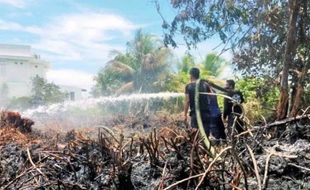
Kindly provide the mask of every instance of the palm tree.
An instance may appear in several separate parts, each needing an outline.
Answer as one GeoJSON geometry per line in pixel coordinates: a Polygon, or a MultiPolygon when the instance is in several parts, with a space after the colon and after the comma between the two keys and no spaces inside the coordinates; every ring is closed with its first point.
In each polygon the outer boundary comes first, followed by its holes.
{"type": "Polygon", "coordinates": [[[166,88],[171,91],[183,92],[184,91],[184,87],[189,81],[189,71],[192,67],[196,67],[200,69],[202,79],[206,79],[217,84],[221,85],[221,86],[225,84],[223,80],[218,79],[218,77],[221,73],[227,64],[226,60],[213,53],[211,53],[206,55],[206,57],[200,64],[196,63],[194,58],[192,55],[188,54],[182,57],[182,59],[177,68],[177,72],[172,74],[167,83],[166,88]]]}
{"type": "Polygon", "coordinates": [[[158,91],[160,84],[160,80],[165,73],[167,72],[169,59],[171,56],[171,52],[168,48],[164,47],[163,42],[154,36],[142,33],[139,29],[136,33],[134,40],[127,43],[127,49],[126,53],[116,52],[116,56],[106,64],[105,68],[99,72],[95,80],[97,81],[97,85],[101,90],[101,94],[105,94],[137,91],[142,92],[151,92],[158,91]]]}
{"type": "Polygon", "coordinates": [[[184,91],[184,87],[189,81],[189,70],[196,65],[195,64],[194,58],[192,55],[188,54],[187,53],[184,57],[183,55],[181,62],[178,63],[177,68],[177,72],[172,74],[171,73],[171,78],[169,79],[167,84],[166,87],[169,91],[183,92],[184,91]]]}

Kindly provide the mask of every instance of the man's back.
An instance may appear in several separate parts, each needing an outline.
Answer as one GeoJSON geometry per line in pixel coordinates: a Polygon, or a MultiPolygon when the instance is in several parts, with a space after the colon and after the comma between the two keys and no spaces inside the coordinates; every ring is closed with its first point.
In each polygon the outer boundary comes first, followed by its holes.
{"type": "MultiPolygon", "coordinates": [[[[189,95],[190,110],[190,115],[195,114],[195,93],[196,83],[194,82],[187,84],[185,89],[185,93],[189,95]]],[[[200,94],[199,99],[200,111],[205,113],[209,112],[209,108],[208,106],[210,101],[208,97],[208,95],[200,94]]],[[[206,82],[202,81],[200,81],[199,92],[210,92],[210,88],[208,84],[206,82]]]]}
{"type": "MultiPolygon", "coordinates": [[[[217,96],[215,95],[208,95],[209,97],[209,109],[212,117],[216,117],[220,115],[221,115],[221,113],[218,103],[217,96]]],[[[214,94],[214,91],[210,91],[213,92],[214,94]]]]}

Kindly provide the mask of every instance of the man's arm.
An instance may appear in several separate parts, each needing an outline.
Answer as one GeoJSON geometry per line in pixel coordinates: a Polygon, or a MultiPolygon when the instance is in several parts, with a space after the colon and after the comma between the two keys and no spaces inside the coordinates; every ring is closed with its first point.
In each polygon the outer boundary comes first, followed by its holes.
{"type": "Polygon", "coordinates": [[[228,93],[229,91],[226,89],[210,81],[204,79],[205,83],[206,82],[212,87],[222,92],[228,93]]]}
{"type": "Polygon", "coordinates": [[[189,107],[189,94],[185,94],[184,107],[184,121],[187,122],[188,113],[189,107]]]}

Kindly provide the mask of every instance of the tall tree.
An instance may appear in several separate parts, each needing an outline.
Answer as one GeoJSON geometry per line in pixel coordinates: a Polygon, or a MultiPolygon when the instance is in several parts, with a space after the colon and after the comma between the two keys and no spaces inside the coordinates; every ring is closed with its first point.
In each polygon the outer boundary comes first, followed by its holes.
{"type": "MultiPolygon", "coordinates": [[[[305,44],[310,35],[309,0],[291,0],[287,1],[277,0],[257,1],[252,0],[248,1],[236,0],[213,1],[199,0],[195,1],[189,0],[174,0],[170,3],[178,12],[170,24],[164,19],[163,27],[165,31],[165,44],[178,45],[174,40],[178,31],[182,34],[186,43],[190,47],[210,37],[215,35],[219,36],[224,45],[225,49],[232,49],[234,54],[234,62],[245,74],[249,75],[268,76],[272,79],[277,77],[281,74],[280,88],[282,92],[278,105],[278,119],[284,118],[286,112],[288,92],[288,76],[290,75],[292,79],[291,84],[301,83],[297,81],[304,81],[298,86],[303,89],[310,76],[301,77],[302,73],[308,73],[309,67],[308,60],[309,55],[303,54],[306,61],[302,61],[298,56],[298,50],[303,49],[303,52],[308,52],[309,48],[305,44]]],[[[298,102],[300,98],[296,96],[292,106],[293,110],[298,110],[298,102]]],[[[297,95],[301,97],[302,91],[301,89],[297,95]]],[[[157,7],[160,13],[160,6],[157,7]]]]}
{"type": "Polygon", "coordinates": [[[107,94],[130,91],[151,92],[158,91],[159,87],[161,84],[162,75],[167,72],[168,64],[171,58],[171,53],[169,49],[164,46],[163,42],[153,35],[145,34],[140,30],[136,34],[134,40],[127,43],[127,49],[126,53],[116,52],[116,56],[110,61],[106,65],[98,74],[95,79],[97,83],[97,87],[101,89],[101,94],[107,94]]]}
{"type": "Polygon", "coordinates": [[[177,63],[177,68],[176,72],[173,72],[169,74],[165,80],[165,90],[177,92],[183,92],[184,90],[185,85],[188,83],[189,79],[189,72],[192,67],[197,66],[195,63],[194,57],[192,55],[188,54],[182,57],[181,61],[177,63]]]}
{"type": "Polygon", "coordinates": [[[37,76],[32,79],[32,93],[31,100],[32,104],[37,105],[43,105],[60,102],[64,101],[66,96],[65,93],[61,92],[60,87],[52,83],[48,83],[44,78],[37,76]]]}
{"type": "Polygon", "coordinates": [[[297,77],[295,77],[295,83],[293,91],[296,92],[292,99],[292,107],[290,115],[292,116],[296,116],[299,110],[300,105],[302,100],[302,96],[304,93],[304,88],[310,84],[309,70],[310,68],[310,46],[309,42],[310,38],[310,20],[309,16],[310,12],[309,13],[310,7],[309,9],[310,4],[309,0],[303,0],[294,6],[299,6],[299,17],[297,21],[297,32],[296,55],[297,53],[296,60],[296,66],[294,67],[297,72],[297,77]]]}
{"type": "Polygon", "coordinates": [[[286,38],[286,45],[283,64],[282,71],[282,73],[280,85],[280,91],[281,91],[279,103],[277,109],[277,117],[278,119],[282,119],[286,117],[287,106],[288,104],[288,99],[289,95],[288,94],[289,88],[288,81],[290,65],[291,65],[294,59],[296,47],[294,43],[297,41],[296,29],[297,27],[297,19],[299,8],[300,1],[298,0],[289,0],[289,17],[288,30],[286,38]]]}
{"type": "Polygon", "coordinates": [[[181,62],[178,63],[177,68],[177,72],[174,73],[168,76],[170,77],[166,84],[166,90],[181,92],[185,91],[184,90],[185,85],[189,82],[189,72],[192,67],[196,67],[200,69],[200,72],[201,78],[217,83],[222,82],[214,78],[219,76],[223,70],[224,67],[228,65],[226,60],[215,53],[210,53],[205,56],[205,58],[201,63],[197,63],[192,55],[188,54],[182,57],[181,62]]]}

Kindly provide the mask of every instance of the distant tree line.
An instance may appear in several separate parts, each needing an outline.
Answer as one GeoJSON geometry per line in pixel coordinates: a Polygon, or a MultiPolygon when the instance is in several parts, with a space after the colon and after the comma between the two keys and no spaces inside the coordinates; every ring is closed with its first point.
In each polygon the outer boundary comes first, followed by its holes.
{"type": "Polygon", "coordinates": [[[171,49],[165,47],[163,41],[157,37],[149,34],[145,34],[140,30],[136,32],[135,38],[127,43],[127,51],[124,53],[115,51],[114,54],[115,54],[114,58],[107,62],[103,68],[98,72],[95,78],[96,84],[92,91],[93,96],[112,95],[116,95],[122,93],[130,93],[135,92],[146,93],[164,91],[183,91],[184,85],[189,81],[188,74],[189,69],[194,66],[200,68],[203,76],[217,77],[229,63],[215,53],[207,54],[204,60],[200,63],[196,63],[194,57],[188,54],[183,57],[181,61],[178,61],[173,54],[171,49]]]}
{"type": "MultiPolygon", "coordinates": [[[[155,36],[143,33],[140,29],[133,40],[127,43],[127,50],[125,53],[119,52],[112,52],[116,55],[109,61],[105,65],[97,74],[95,78],[96,84],[92,91],[94,97],[111,95],[116,96],[120,94],[133,93],[141,93],[167,91],[176,92],[184,92],[184,87],[189,81],[189,71],[191,67],[196,67],[200,68],[202,77],[223,86],[226,82],[218,78],[223,78],[223,69],[231,65],[228,61],[223,58],[216,53],[210,53],[206,54],[203,60],[199,61],[193,56],[189,54],[184,55],[181,60],[175,59],[171,49],[165,47],[164,42],[155,36]]],[[[280,92],[275,81],[261,76],[246,76],[237,80],[237,86],[244,94],[247,100],[245,105],[248,110],[249,117],[254,120],[261,118],[261,115],[268,117],[272,116],[275,112],[277,103],[279,99],[280,92]]],[[[182,111],[182,102],[176,110],[177,111],[182,111]]],[[[162,107],[175,107],[171,104],[162,107]]],[[[219,103],[222,104],[222,99],[219,97],[219,103]]]]}

